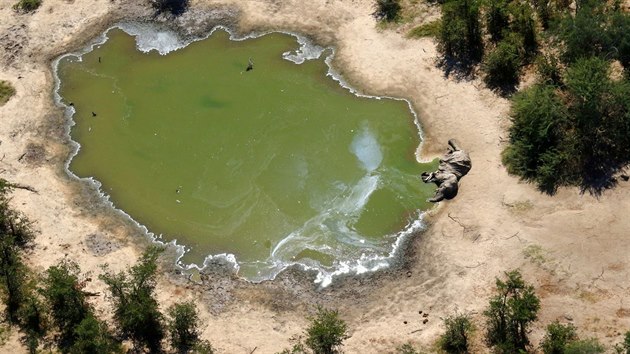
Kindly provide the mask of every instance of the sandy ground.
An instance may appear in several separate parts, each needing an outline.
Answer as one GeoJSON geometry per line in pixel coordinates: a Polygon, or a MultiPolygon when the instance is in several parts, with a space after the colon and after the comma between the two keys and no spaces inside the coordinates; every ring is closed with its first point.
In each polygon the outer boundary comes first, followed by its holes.
{"type": "MultiPolygon", "coordinates": [[[[471,154],[474,169],[464,178],[458,198],[441,205],[432,212],[429,229],[411,241],[405,266],[375,275],[341,281],[322,291],[312,286],[310,276],[290,271],[275,281],[254,286],[213,271],[203,275],[204,285],[194,285],[167,265],[159,282],[158,295],[165,307],[184,298],[198,301],[205,325],[203,335],[222,353],[273,353],[289,346],[305,327],[304,315],[317,303],[338,308],[348,323],[351,335],[343,349],[348,353],[386,353],[409,341],[430,351],[442,329],[440,318],[456,312],[471,312],[478,322],[475,352],[484,352],[480,345],[483,328],[481,314],[493,289],[495,277],[510,269],[520,268],[527,280],[536,286],[543,307],[532,334],[533,342],[538,343],[545,325],[556,319],[574,323],[584,337],[597,336],[606,344],[620,342],[622,332],[630,329],[630,236],[630,188],[626,182],[598,197],[565,188],[552,198],[508,175],[499,160],[506,138],[508,102],[483,88],[479,80],[459,82],[445,77],[435,65],[436,45],[429,39],[409,40],[397,29],[378,30],[370,0],[196,0],[191,3],[201,21],[205,10],[218,6],[232,14],[238,13],[237,26],[243,33],[253,29],[278,29],[300,31],[338,49],[333,65],[352,85],[365,88],[365,93],[409,98],[420,115],[426,137],[421,154],[425,159],[441,153],[449,138],[457,138],[471,154]],[[419,311],[429,314],[425,325],[419,311]]],[[[18,94],[0,109],[0,177],[32,186],[38,193],[15,190],[13,204],[33,220],[41,231],[28,260],[39,272],[65,257],[75,260],[92,279],[87,289],[104,294],[93,299],[98,312],[106,318],[110,315],[103,284],[97,280],[101,264],[109,264],[111,269],[123,269],[133,263],[145,243],[140,231],[101,203],[92,189],[67,177],[62,166],[70,150],[65,137],[64,116],[52,102],[51,58],[79,46],[118,18],[147,15],[143,3],[102,0],[44,0],[43,6],[33,14],[16,14],[11,8],[14,0],[0,0],[0,79],[12,82],[18,94]]],[[[16,334],[0,350],[18,354],[16,334]]],[[[417,12],[424,15],[426,6],[419,4],[417,12]]]]}

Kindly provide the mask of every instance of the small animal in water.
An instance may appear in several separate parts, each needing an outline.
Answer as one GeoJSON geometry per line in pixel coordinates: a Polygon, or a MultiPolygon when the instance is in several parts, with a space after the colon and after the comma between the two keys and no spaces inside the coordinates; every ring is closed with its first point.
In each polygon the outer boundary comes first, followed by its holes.
{"type": "Polygon", "coordinates": [[[96,117],[98,115],[96,113],[92,111],[91,114],[92,112],[92,117],[96,117]]]}
{"type": "Polygon", "coordinates": [[[248,67],[247,65],[246,71],[250,71],[253,70],[253,62],[251,58],[249,58],[248,63],[248,67]]]}

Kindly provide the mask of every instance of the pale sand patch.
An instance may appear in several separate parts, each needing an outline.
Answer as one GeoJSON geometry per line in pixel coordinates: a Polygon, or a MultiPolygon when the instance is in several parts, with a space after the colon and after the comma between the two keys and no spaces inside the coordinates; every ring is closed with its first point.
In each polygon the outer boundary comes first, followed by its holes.
{"type": "MultiPolygon", "coordinates": [[[[198,300],[205,324],[204,335],[223,353],[273,353],[290,345],[289,337],[300,333],[306,325],[304,314],[316,303],[339,308],[353,333],[344,348],[347,353],[384,353],[407,341],[430,347],[442,329],[440,318],[457,311],[472,311],[479,320],[493,289],[494,278],[505,270],[520,266],[526,279],[535,284],[542,299],[541,319],[532,334],[536,344],[545,325],[555,319],[571,318],[585,336],[599,336],[606,344],[620,341],[618,333],[630,329],[629,231],[630,189],[624,182],[598,199],[566,188],[553,197],[542,195],[535,188],[507,175],[499,160],[505,143],[508,103],[484,88],[480,81],[458,82],[446,78],[435,66],[436,48],[430,39],[406,40],[403,32],[379,31],[372,16],[372,0],[200,1],[192,3],[197,11],[209,5],[230,4],[241,8],[239,30],[276,29],[299,31],[337,49],[334,67],[352,84],[370,93],[409,98],[419,113],[426,137],[423,158],[433,157],[442,152],[448,138],[457,138],[470,152],[474,167],[463,181],[458,198],[433,210],[428,231],[414,239],[407,267],[371,277],[349,280],[320,292],[292,272],[275,281],[253,286],[216,274],[207,274],[205,289],[176,276],[161,276],[158,289],[163,306],[185,299],[198,300]],[[429,315],[427,324],[422,324],[421,310],[429,315]]],[[[19,190],[14,193],[14,205],[36,221],[41,232],[28,262],[41,271],[65,256],[75,260],[93,279],[87,290],[104,293],[104,285],[96,279],[104,262],[114,269],[123,269],[134,262],[142,245],[140,234],[120,216],[100,208],[93,192],[66,177],[61,167],[69,148],[64,144],[62,114],[52,103],[52,76],[49,63],[53,56],[78,47],[125,13],[132,17],[142,14],[141,3],[103,0],[44,0],[44,5],[33,15],[16,15],[10,8],[14,0],[0,0],[0,43],[22,45],[8,61],[6,52],[0,62],[0,79],[12,81],[18,94],[0,109],[0,177],[35,187],[40,194],[19,190]],[[46,155],[38,164],[17,161],[31,143],[43,145],[46,155]],[[89,248],[95,234],[111,239],[117,245],[108,252],[94,253],[89,248]]],[[[102,296],[93,299],[99,313],[108,318],[111,310],[102,296]]],[[[14,339],[0,351],[17,353],[14,339]]]]}

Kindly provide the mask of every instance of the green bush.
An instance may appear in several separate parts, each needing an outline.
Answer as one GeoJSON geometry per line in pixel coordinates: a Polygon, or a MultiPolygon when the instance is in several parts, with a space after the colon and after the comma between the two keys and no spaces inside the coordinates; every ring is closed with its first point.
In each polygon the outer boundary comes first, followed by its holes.
{"type": "Polygon", "coordinates": [[[516,2],[510,3],[510,11],[512,19],[509,30],[520,37],[520,43],[524,51],[525,57],[528,58],[533,57],[537,50],[538,44],[537,40],[536,27],[533,16],[533,12],[529,4],[516,2]]]}
{"type": "Polygon", "coordinates": [[[496,48],[486,56],[483,63],[483,67],[485,74],[484,80],[489,87],[495,89],[499,89],[505,92],[511,92],[518,83],[520,74],[521,60],[522,56],[517,36],[510,36],[499,42],[496,48]]]}
{"type": "Polygon", "coordinates": [[[41,6],[42,0],[21,0],[13,6],[14,9],[20,11],[26,12],[30,12],[35,10],[41,6]]]}
{"type": "Polygon", "coordinates": [[[402,8],[400,4],[400,0],[376,0],[376,11],[375,13],[377,17],[386,21],[390,22],[398,19],[400,15],[400,12],[402,8]]]}
{"type": "Polygon", "coordinates": [[[564,350],[564,354],[597,354],[604,353],[605,349],[597,340],[593,338],[594,339],[580,340],[574,341],[568,344],[564,350]]]}
{"type": "Polygon", "coordinates": [[[616,344],[614,349],[617,354],[630,354],[630,331],[627,331],[624,336],[624,340],[620,343],[616,344]]]}
{"type": "Polygon", "coordinates": [[[199,332],[199,327],[200,325],[198,313],[194,303],[190,302],[173,304],[168,310],[169,319],[168,324],[168,328],[170,335],[171,344],[172,348],[177,350],[178,353],[187,353],[200,343],[199,332]]]}
{"type": "Polygon", "coordinates": [[[505,273],[507,279],[503,281],[497,278],[496,283],[498,294],[491,298],[489,307],[484,313],[487,319],[487,330],[486,337],[488,344],[500,352],[509,353],[517,353],[520,351],[525,351],[530,342],[527,336],[529,325],[536,320],[538,311],[540,306],[539,300],[535,295],[533,286],[525,284],[518,269],[505,273]]]}
{"type": "Polygon", "coordinates": [[[508,8],[509,0],[488,0],[486,7],[485,19],[486,21],[486,28],[493,42],[499,42],[504,36],[504,31],[508,29],[509,21],[509,13],[508,8]]]}
{"type": "Polygon", "coordinates": [[[75,341],[69,349],[68,353],[76,354],[91,353],[107,354],[110,353],[121,353],[121,346],[113,339],[108,329],[104,323],[95,317],[93,313],[89,313],[78,325],[74,330],[75,341]]]}
{"type": "Polygon", "coordinates": [[[444,319],[444,325],[446,329],[446,332],[440,336],[439,345],[446,353],[453,354],[461,354],[469,352],[469,343],[468,339],[474,328],[469,316],[465,315],[457,315],[452,317],[448,317],[444,319]]]}
{"type": "Polygon", "coordinates": [[[596,0],[581,1],[582,4],[575,15],[567,14],[563,17],[558,30],[559,39],[563,42],[564,49],[562,57],[564,62],[569,63],[573,62],[581,58],[586,58],[594,56],[603,56],[608,53],[609,45],[609,37],[606,28],[607,17],[604,11],[603,2],[596,0]]]}
{"type": "Polygon", "coordinates": [[[137,351],[146,348],[151,352],[160,352],[162,347],[162,341],[164,337],[164,325],[163,317],[158,308],[158,303],[154,295],[156,282],[157,259],[161,249],[151,246],[142,256],[139,262],[126,273],[122,272],[115,274],[107,272],[99,277],[107,284],[114,303],[114,318],[121,336],[132,341],[137,351]]]}
{"type": "Polygon", "coordinates": [[[15,89],[8,81],[0,80],[0,106],[2,106],[16,93],[15,89]]]}
{"type": "Polygon", "coordinates": [[[481,26],[479,20],[479,0],[448,0],[442,6],[442,24],[438,41],[438,48],[444,56],[462,63],[474,63],[479,61],[483,54],[483,46],[481,26]]]}
{"type": "Polygon", "coordinates": [[[79,283],[79,268],[77,264],[69,261],[62,261],[57,266],[52,266],[46,271],[46,275],[43,280],[43,287],[42,292],[50,307],[52,314],[53,321],[60,334],[58,345],[63,351],[72,346],[76,339],[76,335],[75,330],[83,320],[91,314],[91,309],[86,300],[86,295],[79,283]]]}
{"type": "Polygon", "coordinates": [[[553,55],[540,55],[536,61],[536,68],[539,78],[539,82],[559,87],[563,86],[562,77],[562,73],[559,60],[553,55]]]}
{"type": "Polygon", "coordinates": [[[565,325],[561,324],[557,321],[547,326],[547,330],[542,342],[541,347],[544,354],[564,354],[568,344],[578,339],[576,329],[572,324],[565,325]]]}
{"type": "Polygon", "coordinates": [[[316,354],[331,354],[338,353],[338,349],[342,344],[344,340],[348,338],[346,323],[339,317],[338,311],[334,310],[329,310],[319,307],[315,316],[309,318],[310,324],[306,331],[306,338],[305,345],[309,348],[316,354]]]}
{"type": "Polygon", "coordinates": [[[563,133],[568,122],[568,111],[553,86],[538,84],[514,95],[510,117],[513,124],[510,129],[510,144],[503,154],[503,162],[510,173],[518,175],[527,180],[534,180],[542,190],[549,193],[554,193],[558,185],[562,185],[567,172],[561,169],[569,167],[569,156],[562,147],[567,144],[563,142],[563,133]]]}

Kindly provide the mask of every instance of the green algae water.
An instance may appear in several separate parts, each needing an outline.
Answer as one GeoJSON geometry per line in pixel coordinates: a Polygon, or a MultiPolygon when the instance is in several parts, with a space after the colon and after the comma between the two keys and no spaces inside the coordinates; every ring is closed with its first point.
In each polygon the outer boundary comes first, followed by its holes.
{"type": "Polygon", "coordinates": [[[95,179],[114,205],[161,239],[183,245],[187,249],[180,262],[200,265],[218,255],[236,262],[239,276],[255,281],[270,279],[289,265],[298,264],[320,271],[319,281],[328,282],[333,274],[369,271],[386,266],[399,238],[421,226],[420,215],[433,188],[420,182],[419,173],[432,167],[417,163],[415,152],[420,142],[418,127],[407,101],[359,97],[327,75],[329,68],[322,57],[298,64],[287,59],[288,53],[300,53],[300,45],[293,35],[274,33],[239,41],[231,40],[228,33],[221,31],[167,54],[139,51],[136,38],[119,29],[110,29],[106,41],[83,54],[61,57],[57,67],[60,99],[73,111],[71,137],[81,146],[68,167],[77,177],[95,179]],[[246,72],[249,57],[255,68],[246,72]]]}

